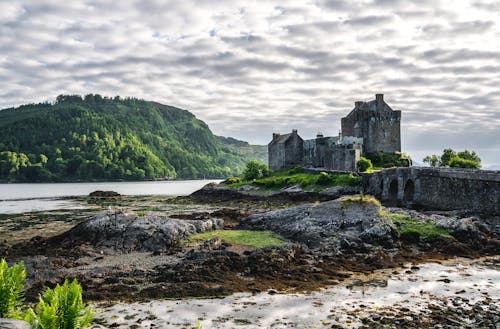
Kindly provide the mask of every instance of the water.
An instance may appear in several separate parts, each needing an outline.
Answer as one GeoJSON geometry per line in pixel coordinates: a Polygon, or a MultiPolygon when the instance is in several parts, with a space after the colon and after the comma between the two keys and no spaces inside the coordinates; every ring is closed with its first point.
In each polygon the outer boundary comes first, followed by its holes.
{"type": "Polygon", "coordinates": [[[76,209],[80,207],[73,200],[61,200],[61,198],[85,196],[92,192],[97,190],[110,191],[114,191],[124,195],[154,195],[177,196],[188,195],[211,182],[219,182],[216,180],[187,180],[185,181],[159,181],[137,182],[101,182],[79,183],[34,183],[12,184],[0,184],[0,214],[4,213],[18,213],[32,211],[36,211],[60,209],[76,209]]]}
{"type": "Polygon", "coordinates": [[[201,319],[202,328],[233,328],[243,325],[244,328],[330,328],[332,322],[351,323],[349,327],[356,328],[361,325],[357,317],[386,308],[398,307],[410,309],[416,312],[424,312],[429,305],[442,301],[450,300],[459,296],[474,302],[485,298],[486,294],[493,299],[489,302],[499,305],[500,287],[500,273],[498,265],[490,266],[464,259],[458,259],[449,264],[428,263],[420,265],[419,269],[406,273],[407,268],[395,273],[390,270],[377,271],[373,274],[354,277],[341,284],[317,292],[301,294],[296,293],[272,295],[265,293],[254,294],[240,293],[220,299],[157,300],[145,303],[118,303],[110,307],[97,307],[100,312],[98,316],[108,327],[127,328],[134,324],[140,324],[142,328],[167,328],[192,327],[196,319],[201,319]],[[355,318],[348,318],[349,313],[357,314],[355,318]]]}

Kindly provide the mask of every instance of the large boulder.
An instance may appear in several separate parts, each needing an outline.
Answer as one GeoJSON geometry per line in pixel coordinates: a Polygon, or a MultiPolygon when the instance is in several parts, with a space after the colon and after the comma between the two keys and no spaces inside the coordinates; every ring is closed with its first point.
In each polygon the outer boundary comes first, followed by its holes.
{"type": "Polygon", "coordinates": [[[285,209],[272,211],[262,214],[256,214],[243,219],[242,225],[252,229],[271,230],[292,241],[299,242],[312,249],[320,250],[329,253],[337,253],[344,249],[351,249],[356,250],[365,248],[370,244],[391,247],[398,235],[397,231],[391,220],[379,215],[379,206],[371,203],[346,202],[342,199],[315,204],[307,204],[285,209]]]}
{"type": "Polygon", "coordinates": [[[110,211],[110,212],[99,214],[86,221],[79,224],[61,236],[62,241],[62,245],[69,244],[73,245],[79,242],[91,244],[96,247],[108,248],[123,252],[140,251],[144,251],[161,252],[166,250],[192,234],[222,228],[224,223],[223,219],[215,218],[196,220],[187,220],[172,218],[155,214],[151,214],[141,217],[134,214],[130,214],[110,211]]]}

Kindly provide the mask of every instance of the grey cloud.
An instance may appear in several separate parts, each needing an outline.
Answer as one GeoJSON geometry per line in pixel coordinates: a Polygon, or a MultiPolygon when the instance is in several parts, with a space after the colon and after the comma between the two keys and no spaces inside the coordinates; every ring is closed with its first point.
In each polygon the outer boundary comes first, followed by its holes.
{"type": "Polygon", "coordinates": [[[91,93],[140,97],[189,109],[208,123],[216,133],[266,144],[272,131],[286,132],[296,127],[306,137],[312,137],[318,130],[330,135],[338,133],[341,117],[351,111],[354,99],[372,99],[375,92],[384,92],[390,105],[403,111],[403,144],[405,151],[419,155],[452,145],[457,148],[483,149],[484,162],[500,163],[500,144],[491,142],[486,149],[481,142],[498,140],[499,113],[500,28],[494,13],[499,10],[497,1],[476,1],[472,4],[478,10],[468,12],[466,22],[456,8],[444,2],[427,0],[416,3],[401,0],[300,2],[289,0],[274,4],[263,2],[250,5],[242,0],[215,2],[207,0],[199,1],[87,1],[76,2],[12,0],[15,19],[5,19],[0,12],[0,107],[50,100],[60,93],[91,93]]]}

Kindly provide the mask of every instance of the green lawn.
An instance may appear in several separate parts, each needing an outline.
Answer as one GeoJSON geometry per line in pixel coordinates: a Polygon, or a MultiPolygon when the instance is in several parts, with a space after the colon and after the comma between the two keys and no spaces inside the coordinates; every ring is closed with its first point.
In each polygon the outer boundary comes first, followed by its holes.
{"type": "Polygon", "coordinates": [[[260,248],[279,246],[286,244],[278,235],[270,231],[235,230],[214,230],[196,234],[190,236],[184,241],[184,245],[193,246],[218,236],[222,240],[228,243],[238,245],[260,248]]]}

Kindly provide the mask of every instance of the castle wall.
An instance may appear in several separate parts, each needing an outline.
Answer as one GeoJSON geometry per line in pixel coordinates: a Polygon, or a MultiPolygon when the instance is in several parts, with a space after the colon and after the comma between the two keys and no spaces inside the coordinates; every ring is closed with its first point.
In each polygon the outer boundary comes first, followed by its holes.
{"type": "Polygon", "coordinates": [[[285,146],[284,144],[274,143],[275,144],[271,143],[268,146],[268,165],[271,170],[279,170],[285,167],[285,146]]]}
{"type": "Polygon", "coordinates": [[[309,167],[316,167],[317,160],[316,162],[317,154],[316,142],[315,138],[310,140],[304,140],[303,147],[303,160],[304,166],[309,167]]]}
{"type": "Polygon", "coordinates": [[[331,166],[325,167],[329,170],[354,171],[358,170],[357,169],[357,163],[360,159],[361,155],[361,148],[357,145],[337,145],[332,148],[330,152],[331,166]]]}
{"type": "Polygon", "coordinates": [[[427,208],[449,210],[469,210],[493,214],[500,214],[500,171],[490,171],[463,169],[439,168],[422,168],[413,167],[407,168],[386,169],[376,173],[364,175],[365,192],[372,194],[391,205],[413,205],[427,208]]]}
{"type": "Polygon", "coordinates": [[[285,146],[285,167],[303,166],[303,145],[304,143],[302,139],[295,133],[286,141],[285,146]]]}

